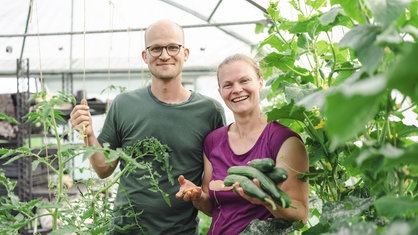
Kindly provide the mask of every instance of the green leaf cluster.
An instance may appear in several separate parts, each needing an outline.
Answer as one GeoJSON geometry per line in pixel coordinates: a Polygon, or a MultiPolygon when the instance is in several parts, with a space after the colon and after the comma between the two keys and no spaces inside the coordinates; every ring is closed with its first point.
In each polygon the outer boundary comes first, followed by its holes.
{"type": "MultiPolygon", "coordinates": [[[[400,200],[401,208],[414,207],[418,193],[417,181],[418,163],[416,156],[418,131],[417,124],[412,125],[405,120],[406,111],[418,115],[418,71],[416,67],[418,59],[418,2],[410,0],[335,0],[325,1],[291,0],[288,5],[294,14],[293,18],[284,15],[281,1],[272,1],[267,11],[271,23],[263,27],[270,35],[258,46],[258,54],[268,91],[264,93],[268,104],[264,108],[269,120],[277,120],[293,129],[303,137],[310,156],[310,172],[304,176],[309,178],[312,194],[319,197],[324,205],[342,202],[355,205],[353,200],[347,202],[348,198],[377,199],[359,211],[357,220],[347,222],[344,226],[336,225],[339,219],[332,213],[329,221],[323,220],[327,215],[324,208],[311,207],[311,217],[323,218],[315,223],[306,225],[302,230],[308,234],[336,233],[365,234],[385,234],[405,222],[412,232],[417,225],[411,222],[418,214],[416,210],[401,210],[393,211],[381,210],[386,205],[382,198],[395,198],[400,200]]],[[[349,210],[343,206],[342,211],[349,210]]]]}
{"type": "MultiPolygon", "coordinates": [[[[0,234],[17,234],[22,231],[37,225],[37,219],[44,217],[50,217],[52,221],[52,234],[74,233],[79,234],[102,234],[109,230],[109,225],[113,217],[113,198],[111,194],[114,187],[118,186],[120,177],[126,174],[130,174],[137,169],[145,170],[149,173],[141,176],[137,180],[147,180],[151,185],[150,190],[161,194],[167,204],[171,205],[168,194],[159,188],[159,178],[163,175],[167,175],[170,183],[174,186],[174,179],[171,172],[172,167],[169,162],[170,147],[161,143],[154,137],[149,137],[139,141],[127,148],[114,150],[110,149],[108,144],[99,147],[69,144],[65,144],[64,135],[69,134],[70,130],[59,131],[59,126],[66,123],[65,114],[58,108],[71,103],[75,106],[75,97],[61,92],[51,97],[47,95],[44,89],[33,97],[37,102],[33,109],[24,118],[26,123],[33,125],[42,125],[45,135],[52,136],[55,140],[54,144],[47,144],[38,148],[27,146],[11,149],[0,148],[0,157],[5,165],[28,159],[33,171],[42,165],[46,166],[50,174],[56,176],[57,180],[53,182],[49,182],[48,186],[53,196],[53,202],[44,202],[39,198],[29,201],[23,201],[13,192],[17,182],[12,182],[4,175],[4,171],[0,170],[0,183],[7,191],[9,195],[0,197],[0,234]],[[95,180],[85,180],[86,191],[79,190],[80,198],[75,201],[69,197],[67,190],[64,186],[63,175],[76,169],[71,169],[71,160],[78,156],[82,157],[84,161],[97,152],[103,153],[109,165],[117,159],[121,159],[125,164],[122,170],[118,171],[114,176],[107,179],[103,182],[92,182],[95,180]],[[36,211],[44,211],[37,214],[36,211]],[[154,167],[158,165],[158,170],[154,167]]],[[[141,228],[139,223],[142,212],[135,211],[132,206],[128,206],[125,210],[135,223],[122,228],[114,228],[120,231],[128,231],[130,227],[141,228]]],[[[14,124],[20,124],[16,120],[0,113],[0,119],[8,121],[14,124]]]]}

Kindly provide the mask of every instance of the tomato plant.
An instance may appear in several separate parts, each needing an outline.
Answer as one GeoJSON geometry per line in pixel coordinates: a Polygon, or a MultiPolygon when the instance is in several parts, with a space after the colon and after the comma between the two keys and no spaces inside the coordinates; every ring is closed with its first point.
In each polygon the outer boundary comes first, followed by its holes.
{"type": "MultiPolygon", "coordinates": [[[[158,179],[163,173],[169,176],[170,181],[174,186],[174,179],[171,173],[171,166],[169,162],[169,147],[160,143],[158,139],[151,137],[140,140],[133,145],[123,149],[111,150],[106,143],[103,147],[92,147],[70,144],[64,144],[64,135],[71,130],[59,131],[60,123],[65,123],[64,113],[56,108],[66,103],[75,103],[75,97],[61,92],[57,95],[47,98],[45,89],[34,96],[39,99],[33,110],[25,116],[26,123],[39,124],[44,128],[44,133],[52,133],[54,141],[43,146],[39,149],[23,146],[13,149],[0,148],[0,159],[6,159],[5,164],[9,164],[23,158],[31,158],[32,171],[42,164],[46,165],[49,171],[58,177],[56,182],[51,182],[48,186],[51,193],[51,200],[43,200],[39,197],[29,201],[22,201],[13,191],[17,184],[6,177],[4,171],[0,168],[0,182],[8,192],[6,196],[0,197],[0,234],[16,234],[30,228],[36,233],[38,221],[46,218],[51,221],[51,234],[73,233],[82,234],[102,234],[106,232],[113,216],[113,198],[110,193],[114,187],[118,185],[120,177],[137,169],[146,169],[148,173],[141,176],[138,180],[148,180],[152,186],[148,189],[160,193],[168,206],[172,205],[168,196],[158,185],[158,179]],[[103,182],[94,182],[95,180],[84,180],[85,190],[78,189],[80,195],[75,199],[70,197],[68,189],[64,185],[63,177],[65,173],[77,170],[71,168],[70,161],[80,155],[84,162],[94,153],[99,151],[104,154],[109,164],[118,158],[126,163],[125,167],[103,182]],[[148,157],[152,157],[153,161],[161,163],[163,172],[153,169],[148,157]],[[56,152],[48,154],[50,148],[56,148],[56,152]],[[47,152],[46,156],[40,154],[47,152]]],[[[18,125],[17,120],[2,114],[0,118],[18,125]]],[[[140,220],[141,212],[132,211],[130,215],[140,220]]]]}

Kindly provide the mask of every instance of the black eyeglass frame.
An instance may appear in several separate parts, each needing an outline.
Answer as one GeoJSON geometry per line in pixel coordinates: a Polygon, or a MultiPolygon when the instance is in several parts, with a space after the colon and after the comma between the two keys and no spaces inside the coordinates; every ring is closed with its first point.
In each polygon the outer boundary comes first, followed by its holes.
{"type": "Polygon", "coordinates": [[[150,46],[146,47],[146,50],[148,50],[151,56],[156,57],[157,57],[161,56],[164,49],[165,49],[168,55],[171,56],[176,56],[178,55],[180,51],[183,46],[184,45],[178,44],[168,44],[170,45],[162,46],[150,46]],[[171,46],[177,46],[178,48],[178,50],[176,54],[170,54],[170,50],[167,48],[171,46]],[[157,55],[153,55],[153,52],[149,49],[153,47],[160,48],[161,48],[161,50],[159,54],[157,55]]]}

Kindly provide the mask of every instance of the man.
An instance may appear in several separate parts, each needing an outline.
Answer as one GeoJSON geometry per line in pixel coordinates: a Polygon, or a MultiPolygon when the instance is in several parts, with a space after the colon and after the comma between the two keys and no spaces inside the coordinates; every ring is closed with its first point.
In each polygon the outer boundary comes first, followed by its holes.
{"type": "MultiPolygon", "coordinates": [[[[131,146],[137,141],[151,136],[156,138],[171,149],[170,156],[170,163],[172,167],[172,174],[176,180],[180,174],[200,186],[203,169],[202,149],[204,137],[212,130],[224,125],[224,114],[222,106],[219,102],[192,91],[187,90],[182,84],[182,69],[189,56],[189,49],[184,46],[184,30],[177,24],[168,20],[160,20],[149,26],[145,32],[145,49],[142,53],[142,58],[148,66],[151,76],[151,84],[147,87],[120,94],[113,101],[108,113],[101,134],[96,138],[92,129],[91,116],[87,105],[77,105],[71,113],[71,123],[76,129],[84,129],[85,143],[90,146],[101,146],[106,142],[113,149],[131,146]]],[[[175,194],[178,189],[177,185],[172,185],[168,182],[167,175],[162,175],[159,181],[159,186],[162,190],[170,195],[171,207],[166,204],[160,193],[149,191],[150,183],[143,180],[138,180],[145,172],[138,171],[122,177],[115,201],[115,213],[112,226],[113,234],[118,234],[117,230],[125,225],[131,226],[135,229],[129,232],[122,229],[125,234],[197,234],[197,211],[191,203],[175,199],[175,194]],[[142,212],[138,218],[125,209],[131,205],[137,214],[142,212]]],[[[105,178],[111,175],[118,164],[119,159],[109,165],[101,152],[97,152],[89,159],[99,178],[105,178]]],[[[124,168],[123,160],[119,167],[124,168]]]]}

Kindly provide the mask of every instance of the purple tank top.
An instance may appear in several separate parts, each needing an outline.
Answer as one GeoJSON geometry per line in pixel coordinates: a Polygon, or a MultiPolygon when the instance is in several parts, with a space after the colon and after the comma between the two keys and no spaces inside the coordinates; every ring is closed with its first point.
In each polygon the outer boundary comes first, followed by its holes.
{"type": "MultiPolygon", "coordinates": [[[[248,161],[258,158],[271,158],[276,161],[277,154],[284,141],[290,137],[294,136],[300,139],[300,136],[289,128],[277,122],[270,122],[263,131],[256,143],[248,152],[238,155],[233,152],[229,145],[227,132],[231,124],[227,126],[217,129],[209,134],[206,138],[204,144],[204,150],[205,154],[212,165],[213,171],[211,180],[223,180],[227,175],[227,171],[230,166],[247,165],[248,161]]],[[[212,222],[208,234],[226,234],[231,235],[238,234],[243,231],[250,222],[255,219],[265,220],[273,216],[265,207],[252,204],[237,194],[231,191],[216,191],[208,190],[213,204],[212,217],[212,222]]]]}

